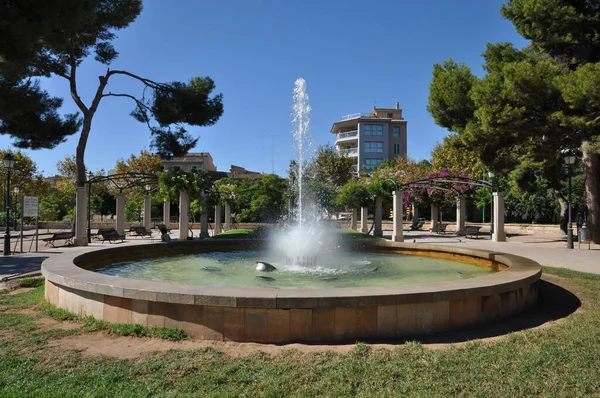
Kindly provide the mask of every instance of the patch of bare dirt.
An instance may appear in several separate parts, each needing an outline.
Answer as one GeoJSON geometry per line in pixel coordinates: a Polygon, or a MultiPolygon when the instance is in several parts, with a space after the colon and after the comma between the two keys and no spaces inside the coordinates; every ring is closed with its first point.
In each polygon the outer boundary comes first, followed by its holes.
{"type": "Polygon", "coordinates": [[[12,289],[6,294],[10,295],[14,295],[30,291],[36,289],[34,288],[27,287],[23,287],[21,288],[12,289]]]}

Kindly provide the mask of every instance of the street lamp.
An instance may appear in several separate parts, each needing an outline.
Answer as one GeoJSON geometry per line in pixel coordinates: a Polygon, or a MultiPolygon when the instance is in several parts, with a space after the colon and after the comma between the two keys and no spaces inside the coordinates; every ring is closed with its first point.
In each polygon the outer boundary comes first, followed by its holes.
{"type": "Polygon", "coordinates": [[[10,251],[10,190],[10,186],[11,170],[14,166],[15,162],[13,155],[9,152],[8,152],[3,159],[3,163],[7,170],[6,181],[6,197],[5,201],[6,209],[6,226],[4,240],[4,250],[3,254],[6,256],[11,254],[10,251]]]}
{"type": "Polygon", "coordinates": [[[93,177],[93,174],[90,170],[87,175],[88,177],[88,201],[87,222],[88,220],[87,227],[87,239],[89,245],[91,242],[91,185],[91,181],[93,177]]]}
{"type": "Polygon", "coordinates": [[[574,249],[573,242],[573,236],[572,213],[571,184],[572,170],[572,166],[575,162],[575,155],[565,155],[564,158],[565,163],[568,165],[568,213],[567,236],[567,249],[574,249]]]}
{"type": "Polygon", "coordinates": [[[493,172],[489,171],[488,174],[489,179],[490,178],[491,188],[491,192],[490,213],[490,235],[492,238],[493,234],[494,225],[493,204],[493,195],[494,189],[493,184],[494,180],[493,179],[495,176],[493,172]]]}

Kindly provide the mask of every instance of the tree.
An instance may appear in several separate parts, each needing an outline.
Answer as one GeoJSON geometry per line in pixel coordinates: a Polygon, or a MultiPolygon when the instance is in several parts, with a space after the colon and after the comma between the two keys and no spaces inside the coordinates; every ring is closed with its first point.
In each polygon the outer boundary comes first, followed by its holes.
{"type": "Polygon", "coordinates": [[[444,137],[442,144],[437,143],[434,147],[431,153],[431,170],[435,172],[440,172],[445,169],[450,170],[457,173],[464,172],[475,178],[480,178],[483,174],[483,170],[479,158],[478,153],[469,148],[463,143],[458,135],[453,134],[444,137]]]}
{"type": "Polygon", "coordinates": [[[116,168],[116,173],[128,173],[151,174],[155,174],[163,170],[162,160],[161,160],[160,156],[151,153],[145,150],[142,150],[139,156],[131,154],[128,160],[124,160],[122,159],[117,161],[116,168]]]}
{"type": "Polygon", "coordinates": [[[559,82],[567,107],[562,120],[564,126],[572,128],[572,134],[583,151],[583,163],[586,180],[585,184],[588,212],[588,221],[593,242],[600,243],[600,153],[598,149],[600,121],[597,116],[600,109],[598,102],[597,85],[600,80],[600,70],[598,66],[600,62],[600,9],[595,1],[556,0],[509,0],[501,9],[502,14],[514,24],[518,32],[525,38],[531,41],[533,46],[547,54],[558,63],[567,67],[573,72],[564,76],[559,82]]]}
{"type": "Polygon", "coordinates": [[[307,172],[312,178],[324,183],[332,185],[336,187],[340,187],[347,183],[356,173],[356,162],[353,158],[345,156],[338,152],[334,148],[329,145],[325,145],[319,147],[315,156],[309,164],[307,168],[307,172]]]}
{"type": "MultiPolygon", "coordinates": [[[[0,81],[0,97],[8,98],[10,102],[0,102],[0,133],[10,134],[18,147],[51,148],[81,128],[76,151],[77,187],[84,187],[86,181],[84,160],[86,147],[94,116],[102,100],[108,97],[130,98],[135,106],[131,113],[134,118],[147,125],[153,138],[153,146],[161,157],[180,156],[193,148],[197,141],[185,129],[184,125],[203,126],[215,124],[223,112],[222,94],[210,96],[215,87],[213,80],[208,77],[195,77],[186,82],[157,82],[125,70],[109,69],[98,78],[98,84],[91,102],[85,104],[79,93],[77,73],[83,61],[93,53],[96,61],[108,67],[119,55],[112,43],[116,31],[128,27],[139,15],[142,9],[141,0],[52,0],[34,4],[29,0],[17,0],[0,3],[0,81]],[[82,116],[67,115],[61,119],[56,113],[63,100],[51,97],[39,88],[37,79],[52,76],[63,78],[70,88],[71,96],[82,116]],[[108,84],[114,76],[123,76],[136,80],[143,88],[141,97],[127,92],[109,91],[108,84]]],[[[83,206],[85,199],[78,190],[77,203],[83,206]]],[[[84,237],[78,236],[76,244],[85,244],[84,237]]]]}

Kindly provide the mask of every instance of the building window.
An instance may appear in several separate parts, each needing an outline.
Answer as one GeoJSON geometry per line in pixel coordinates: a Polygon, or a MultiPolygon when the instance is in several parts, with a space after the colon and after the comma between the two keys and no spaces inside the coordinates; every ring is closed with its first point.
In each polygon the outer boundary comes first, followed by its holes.
{"type": "Polygon", "coordinates": [[[399,126],[394,126],[393,129],[393,137],[395,138],[399,138],[400,136],[400,130],[399,126]]]}
{"type": "Polygon", "coordinates": [[[387,117],[389,118],[393,118],[393,113],[387,113],[387,117]]]}
{"type": "Polygon", "coordinates": [[[399,143],[395,143],[394,145],[393,143],[393,150],[395,155],[399,155],[400,153],[400,145],[399,143]]]}
{"type": "Polygon", "coordinates": [[[384,159],[365,159],[365,171],[370,171],[382,164],[383,160],[384,159]]]}
{"type": "Polygon", "coordinates": [[[382,136],[383,134],[383,124],[366,124],[365,123],[364,128],[365,135],[376,136],[382,136]]]}
{"type": "Polygon", "coordinates": [[[381,141],[366,141],[364,144],[364,152],[367,153],[383,153],[383,142],[381,141]]]}

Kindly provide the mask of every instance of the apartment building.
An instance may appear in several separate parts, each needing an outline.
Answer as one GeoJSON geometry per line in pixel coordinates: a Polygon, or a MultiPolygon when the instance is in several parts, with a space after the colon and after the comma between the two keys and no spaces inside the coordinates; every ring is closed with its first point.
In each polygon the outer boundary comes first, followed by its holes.
{"type": "Polygon", "coordinates": [[[207,152],[201,152],[199,153],[189,153],[181,157],[174,157],[171,159],[162,161],[164,168],[170,170],[175,169],[179,169],[185,171],[193,169],[205,170],[210,171],[216,171],[212,156],[207,152]]]}
{"type": "Polygon", "coordinates": [[[374,107],[371,113],[367,114],[360,113],[343,116],[340,121],[334,123],[331,129],[331,133],[336,134],[335,146],[338,151],[356,160],[357,172],[367,172],[378,166],[386,159],[393,159],[407,154],[407,122],[404,118],[398,102],[394,108],[378,108],[374,107]]]}

